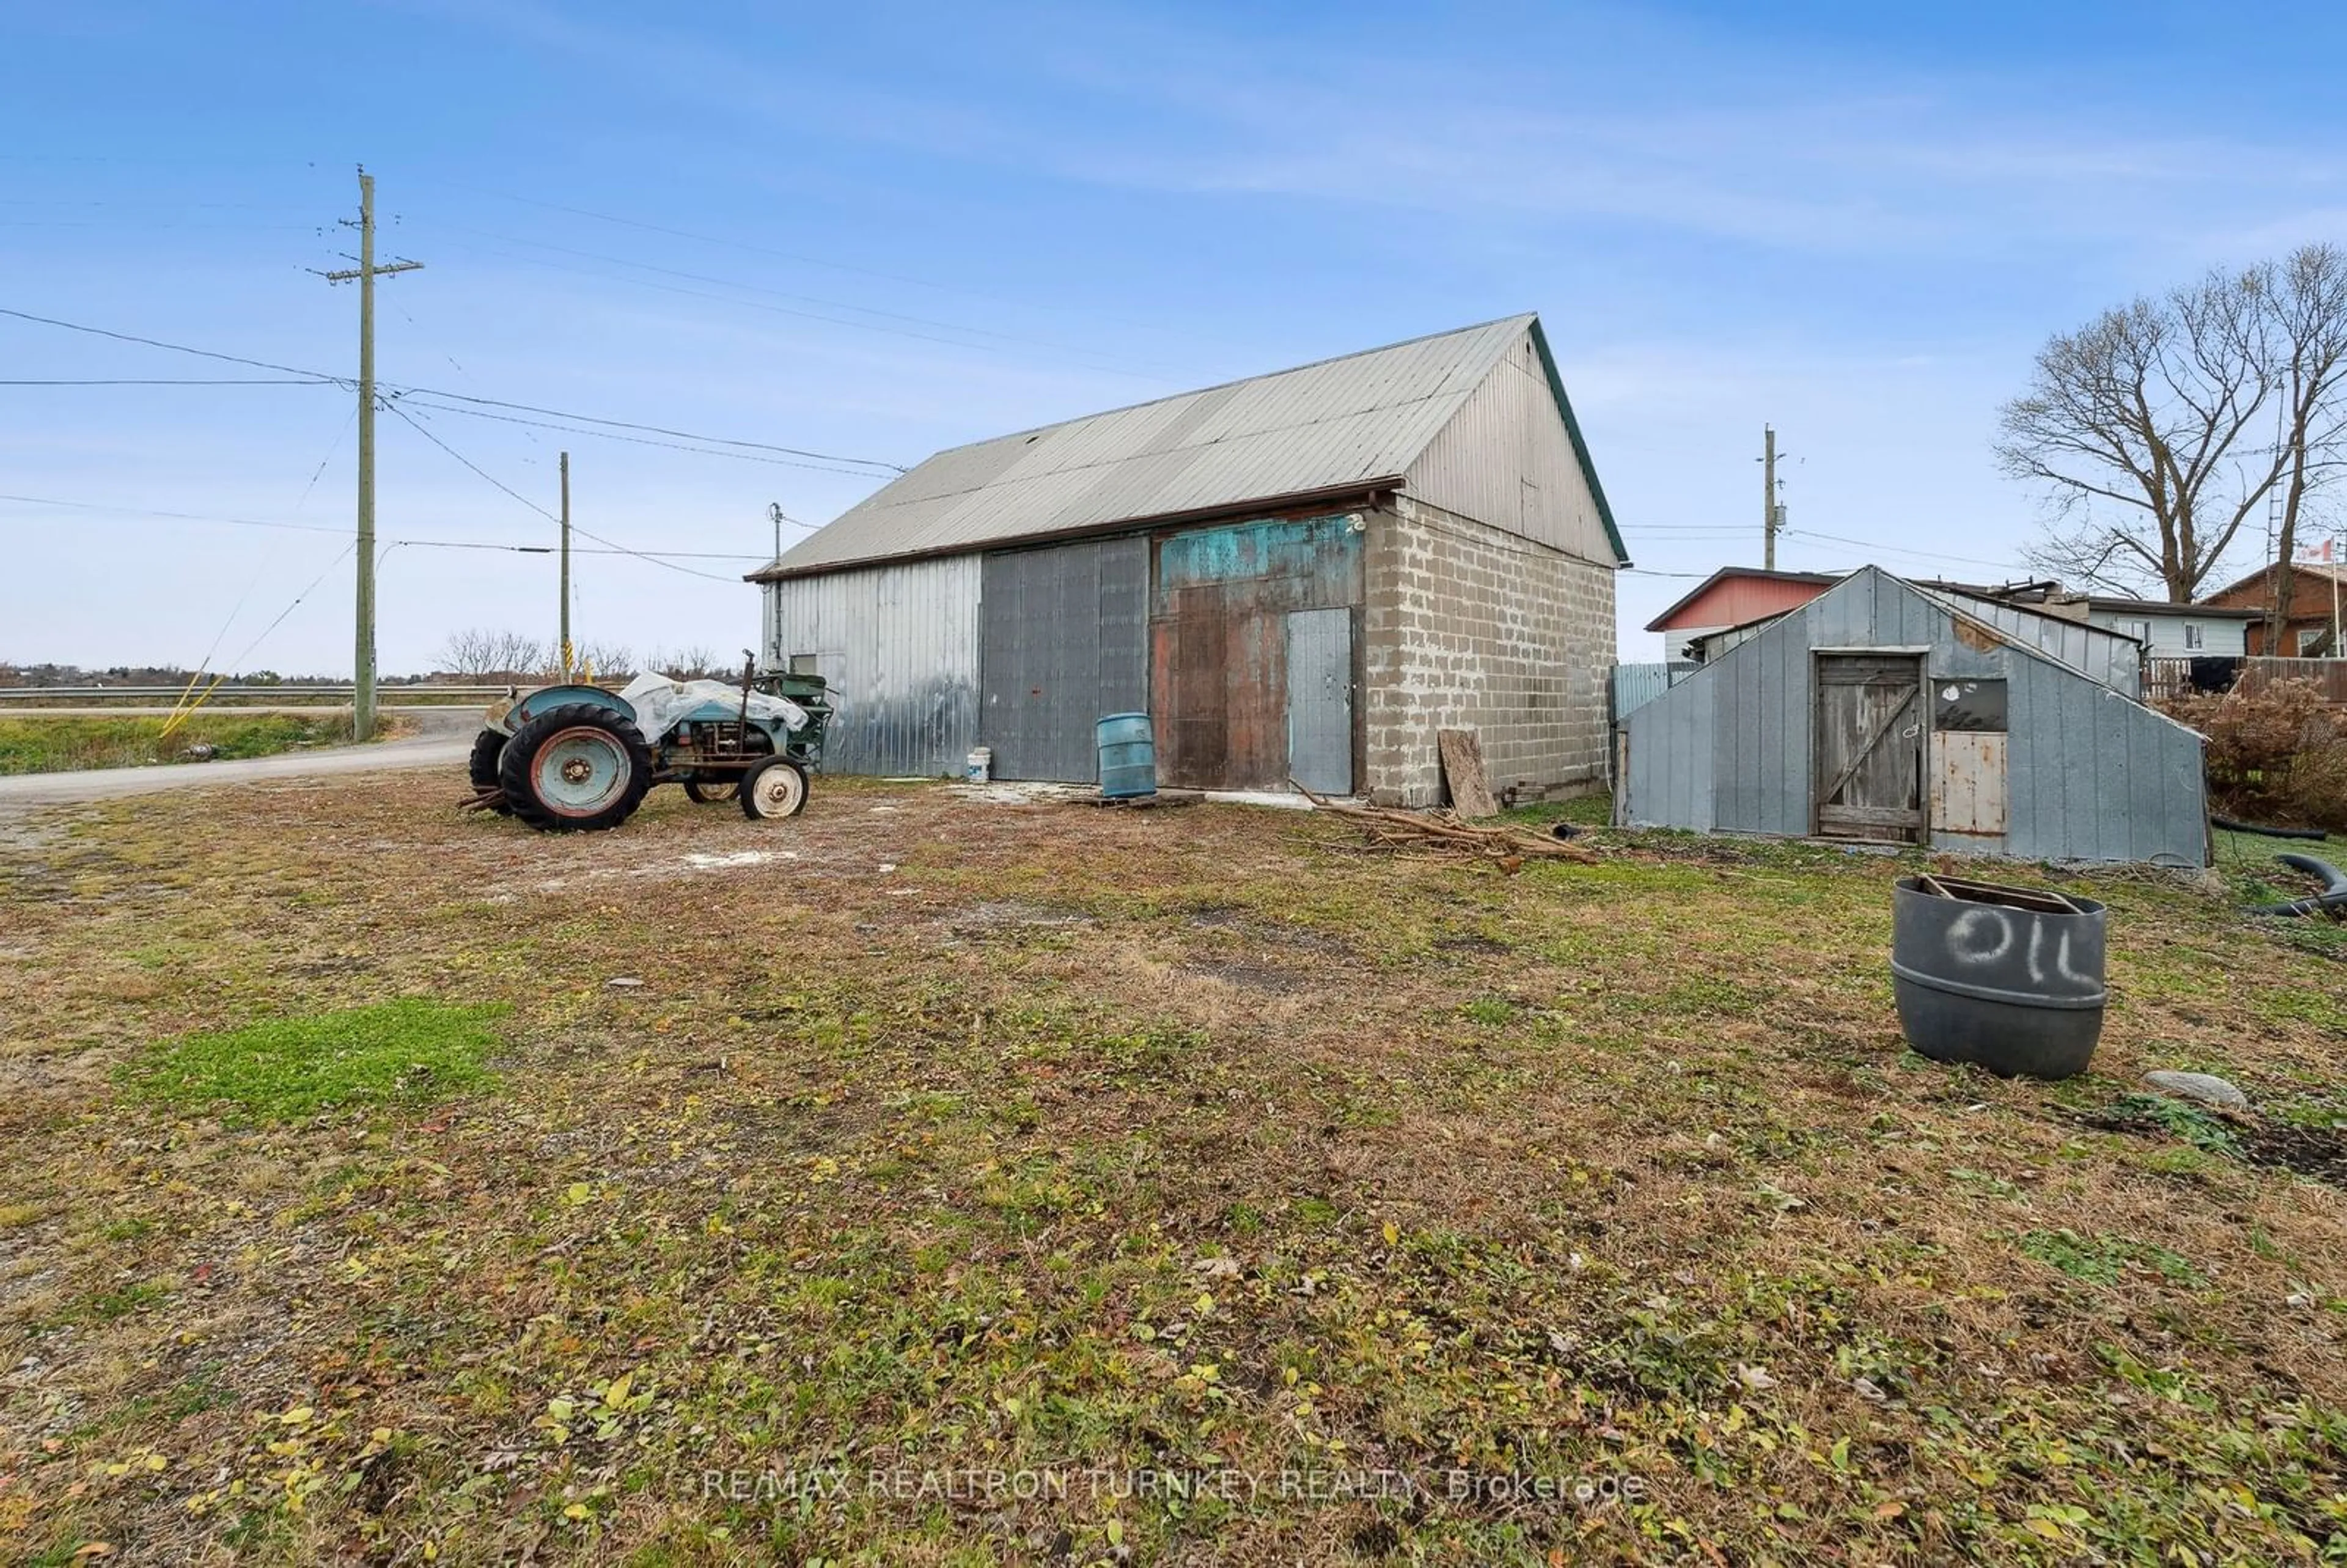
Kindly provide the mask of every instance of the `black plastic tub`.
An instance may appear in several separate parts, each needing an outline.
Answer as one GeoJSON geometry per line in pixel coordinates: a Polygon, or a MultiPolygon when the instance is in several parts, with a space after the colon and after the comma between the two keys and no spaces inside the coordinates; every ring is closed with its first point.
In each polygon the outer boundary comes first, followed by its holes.
{"type": "Polygon", "coordinates": [[[2100,1035],[2107,997],[2105,977],[2106,907],[2096,901],[2038,890],[1926,876],[1902,878],[1895,886],[1891,969],[1902,1030],[1915,1050],[1936,1061],[1974,1063],[2000,1075],[2059,1080],[2086,1070],[2100,1035]]]}

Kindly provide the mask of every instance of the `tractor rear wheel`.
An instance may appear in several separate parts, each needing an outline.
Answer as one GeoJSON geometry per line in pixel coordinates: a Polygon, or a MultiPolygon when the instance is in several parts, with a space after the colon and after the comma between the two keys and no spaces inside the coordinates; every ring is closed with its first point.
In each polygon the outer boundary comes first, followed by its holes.
{"type": "MultiPolygon", "coordinates": [[[[508,737],[496,729],[484,727],[474,743],[468,764],[468,777],[477,795],[501,790],[499,763],[508,737]]],[[[501,798],[488,808],[499,815],[512,815],[511,805],[501,798]]]]}
{"type": "Polygon", "coordinates": [[[744,815],[754,821],[794,816],[804,810],[809,794],[807,774],[796,763],[779,754],[759,764],[743,776],[740,788],[740,800],[744,815]]]}
{"type": "Polygon", "coordinates": [[[535,828],[560,832],[601,831],[620,825],[635,811],[651,786],[654,768],[649,747],[636,724],[606,708],[588,702],[559,705],[524,724],[507,743],[499,761],[498,778],[514,815],[535,828]]]}

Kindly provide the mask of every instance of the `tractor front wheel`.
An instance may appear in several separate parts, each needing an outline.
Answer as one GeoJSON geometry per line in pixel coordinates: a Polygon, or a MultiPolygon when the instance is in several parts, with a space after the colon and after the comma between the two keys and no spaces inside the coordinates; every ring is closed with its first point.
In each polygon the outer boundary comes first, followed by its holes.
{"type": "Polygon", "coordinates": [[[683,787],[689,798],[698,804],[720,804],[736,799],[740,790],[739,781],[732,778],[695,778],[684,780],[683,787]]]}
{"type": "Polygon", "coordinates": [[[740,787],[740,800],[744,815],[753,821],[797,815],[805,806],[809,792],[807,774],[797,764],[779,754],[759,764],[744,775],[740,787]]]}
{"type": "Polygon", "coordinates": [[[512,813],[533,827],[556,832],[601,831],[620,825],[637,808],[651,784],[653,765],[649,747],[635,724],[609,709],[587,702],[557,706],[523,725],[507,743],[499,760],[498,777],[512,813]]]}

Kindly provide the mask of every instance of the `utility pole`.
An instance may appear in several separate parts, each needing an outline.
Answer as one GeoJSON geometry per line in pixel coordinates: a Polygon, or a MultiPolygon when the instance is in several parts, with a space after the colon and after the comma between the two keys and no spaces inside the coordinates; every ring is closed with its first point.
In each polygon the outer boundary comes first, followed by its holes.
{"type": "Polygon", "coordinates": [[[332,283],[357,281],[360,291],[360,354],[357,418],[356,625],[354,721],[354,739],[371,739],[376,721],[375,617],[374,282],[377,276],[415,270],[424,264],[405,259],[378,268],[374,261],[374,178],[360,169],[361,212],[356,224],[362,236],[357,268],[322,273],[332,283]]]}
{"type": "Polygon", "coordinates": [[[1776,567],[1776,539],[1781,525],[1782,510],[1778,504],[1776,474],[1777,453],[1776,439],[1772,425],[1764,425],[1764,569],[1774,570],[1776,567]]]}
{"type": "Polygon", "coordinates": [[[560,492],[560,577],[559,656],[564,681],[569,681],[572,665],[572,648],[570,617],[571,584],[571,533],[569,454],[564,450],[559,456],[560,492]]]}

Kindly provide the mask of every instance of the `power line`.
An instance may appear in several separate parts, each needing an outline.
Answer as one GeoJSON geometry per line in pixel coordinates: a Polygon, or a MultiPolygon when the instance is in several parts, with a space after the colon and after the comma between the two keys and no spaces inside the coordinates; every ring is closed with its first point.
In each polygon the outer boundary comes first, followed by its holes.
{"type": "MultiPolygon", "coordinates": [[[[392,412],[460,464],[488,484],[559,527],[565,526],[563,518],[495,477],[459,453],[405,411],[395,401],[386,405],[392,412]]],[[[732,582],[733,579],[688,567],[646,553],[630,550],[574,524],[568,525],[573,531],[624,555],[634,555],[667,569],[712,580],[732,582]]]]}
{"type": "Polygon", "coordinates": [[[157,230],[232,231],[240,233],[315,231],[315,224],[251,224],[240,222],[193,222],[171,220],[159,221],[128,218],[124,219],[0,219],[0,229],[60,229],[97,230],[136,227],[142,231],[157,230]]]}
{"type": "Polygon", "coordinates": [[[349,384],[347,378],[336,377],[322,373],[163,341],[158,339],[65,321],[0,306],[0,315],[122,342],[194,355],[200,357],[339,384],[349,384]]]}
{"type": "MultiPolygon", "coordinates": [[[[124,518],[145,518],[298,532],[344,536],[350,529],[341,526],[161,510],[25,495],[0,494],[0,502],[86,511],[124,518]]],[[[630,556],[650,559],[703,559],[764,562],[767,556],[744,552],[662,550],[651,552],[615,545],[604,549],[578,549],[575,553],[630,556]]],[[[428,538],[403,538],[387,541],[409,548],[481,550],[534,554],[552,552],[554,546],[428,538]]]]}
{"type": "Polygon", "coordinates": [[[574,532],[608,547],[611,550],[622,555],[635,556],[668,569],[710,580],[731,584],[740,581],[739,577],[703,571],[678,564],[674,561],[627,548],[577,525],[575,521],[571,526],[574,532]]]}
{"type": "Polygon", "coordinates": [[[908,471],[904,466],[883,460],[859,458],[755,441],[711,436],[642,423],[610,419],[518,403],[424,387],[387,383],[384,384],[404,394],[429,396],[470,405],[518,411],[592,425],[642,432],[713,446],[781,454],[794,457],[886,470],[900,475],[908,471]]]}
{"type": "Polygon", "coordinates": [[[1987,567],[2001,570],[2029,569],[2009,561],[1995,561],[1937,552],[1882,545],[1868,540],[1816,532],[1811,530],[1787,528],[1779,531],[1792,536],[1836,543],[1865,550],[1928,560],[1953,562],[1959,564],[1987,567]]]}
{"type": "MultiPolygon", "coordinates": [[[[723,447],[733,447],[896,474],[907,472],[903,465],[760,442],[712,436],[635,422],[616,420],[505,400],[385,382],[380,384],[386,391],[431,396],[484,407],[508,409],[612,429],[638,431],[723,447]]],[[[0,315],[113,340],[229,363],[345,387],[355,386],[352,378],[236,355],[2,307],[0,315]]]]}
{"type": "Polygon", "coordinates": [[[261,643],[282,623],[357,547],[354,539],[344,547],[310,583],[229,663],[232,667],[241,667],[261,643]]]}
{"type": "Polygon", "coordinates": [[[306,377],[264,378],[0,378],[0,385],[49,387],[77,386],[220,386],[243,385],[335,385],[329,377],[306,377]]]}
{"type": "Polygon", "coordinates": [[[561,520],[556,514],[492,476],[458,452],[407,413],[396,399],[386,399],[384,406],[441,450],[489,485],[559,526],[561,520]]]}
{"type": "Polygon", "coordinates": [[[729,451],[548,421],[529,419],[477,409],[420,402],[412,405],[419,409],[558,432],[712,456],[869,479],[881,477],[868,470],[762,455],[757,453],[729,451]]]}
{"type": "Polygon", "coordinates": [[[340,427],[325,456],[312,475],[293,509],[298,513],[302,509],[338,450],[342,441],[355,422],[357,409],[354,406],[340,427]]]}

